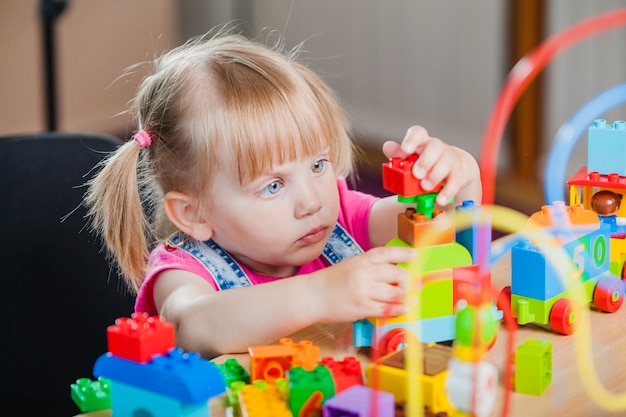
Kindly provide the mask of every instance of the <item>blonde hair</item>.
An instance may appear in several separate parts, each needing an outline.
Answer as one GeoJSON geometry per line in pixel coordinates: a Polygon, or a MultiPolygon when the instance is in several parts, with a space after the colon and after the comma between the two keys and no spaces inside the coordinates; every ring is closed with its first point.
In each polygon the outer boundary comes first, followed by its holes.
{"type": "Polygon", "coordinates": [[[348,176],[352,173],[354,148],[350,138],[348,121],[335,95],[316,74],[295,59],[297,50],[285,53],[280,42],[270,47],[223,29],[214,34],[196,38],[154,60],[154,72],[142,80],[131,106],[139,129],[145,129],[150,135],[153,144],[144,150],[132,139],[104,160],[100,172],[90,183],[85,198],[93,228],[103,236],[108,252],[117,263],[130,288],[136,292],[143,281],[149,252],[155,245],[177,231],[162,212],[163,195],[171,191],[179,191],[199,198],[209,195],[214,173],[224,169],[234,170],[242,185],[269,170],[272,165],[314,155],[330,145],[330,159],[337,175],[348,176]]]}

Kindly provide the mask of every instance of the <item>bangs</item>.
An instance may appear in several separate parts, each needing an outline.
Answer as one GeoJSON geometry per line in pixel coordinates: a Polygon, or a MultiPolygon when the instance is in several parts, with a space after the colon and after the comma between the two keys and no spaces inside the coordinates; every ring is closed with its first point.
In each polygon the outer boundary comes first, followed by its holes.
{"type": "Polygon", "coordinates": [[[239,180],[242,185],[251,181],[258,177],[271,171],[275,166],[299,159],[313,157],[319,154],[330,145],[329,140],[332,134],[327,127],[321,125],[322,119],[306,114],[300,114],[298,118],[293,114],[293,110],[286,102],[273,102],[271,108],[263,108],[259,106],[252,106],[241,114],[241,122],[236,125],[238,131],[230,138],[233,142],[230,148],[235,152],[231,160],[236,161],[239,180]]]}
{"type": "Polygon", "coordinates": [[[314,157],[330,146],[330,158],[332,163],[338,163],[339,147],[335,143],[348,141],[342,112],[334,110],[334,100],[328,101],[329,97],[315,90],[295,65],[285,66],[283,61],[280,65],[265,61],[266,67],[260,67],[258,61],[254,67],[238,62],[229,62],[219,64],[217,85],[223,102],[222,131],[216,138],[221,142],[220,148],[228,154],[229,163],[235,165],[239,181],[243,185],[272,170],[273,166],[303,158],[314,157]]]}

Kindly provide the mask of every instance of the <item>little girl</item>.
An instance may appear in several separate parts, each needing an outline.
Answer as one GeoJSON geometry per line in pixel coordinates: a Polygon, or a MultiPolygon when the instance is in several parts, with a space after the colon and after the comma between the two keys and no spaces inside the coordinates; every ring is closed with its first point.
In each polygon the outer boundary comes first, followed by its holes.
{"type": "MultiPolygon", "coordinates": [[[[143,80],[132,105],[140,131],[104,161],[102,169],[89,185],[86,200],[94,225],[133,291],[137,292],[136,310],[160,315],[175,325],[177,345],[210,358],[219,354],[245,351],[249,346],[267,344],[317,322],[349,322],[366,317],[403,314],[403,284],[409,273],[395,264],[410,261],[416,256],[412,249],[383,246],[396,235],[397,213],[405,210],[396,197],[378,198],[349,189],[346,179],[351,173],[355,148],[349,137],[348,121],[332,91],[307,67],[295,61],[293,52],[285,55],[276,47],[267,47],[228,31],[194,39],[155,60],[154,73],[143,80]]],[[[436,202],[441,209],[452,199],[481,201],[481,189],[478,165],[469,153],[429,136],[424,127],[410,127],[402,143],[386,142],[382,150],[387,157],[421,154],[412,172],[426,190],[444,181],[436,202]]]]}

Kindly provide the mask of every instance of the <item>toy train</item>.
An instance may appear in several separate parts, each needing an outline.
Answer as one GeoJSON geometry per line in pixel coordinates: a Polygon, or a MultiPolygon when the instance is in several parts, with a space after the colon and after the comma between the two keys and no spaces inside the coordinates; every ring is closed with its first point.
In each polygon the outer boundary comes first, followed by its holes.
{"type": "Polygon", "coordinates": [[[610,272],[610,227],[600,221],[596,213],[579,205],[567,206],[562,202],[556,202],[552,205],[547,205],[530,217],[528,235],[522,233],[516,245],[511,249],[511,285],[503,288],[497,302],[498,308],[504,311],[509,310],[519,324],[533,323],[550,326],[553,331],[568,335],[574,333],[580,322],[582,305],[593,303],[598,310],[612,313],[619,310],[624,301],[624,285],[621,279],[610,272]]]}

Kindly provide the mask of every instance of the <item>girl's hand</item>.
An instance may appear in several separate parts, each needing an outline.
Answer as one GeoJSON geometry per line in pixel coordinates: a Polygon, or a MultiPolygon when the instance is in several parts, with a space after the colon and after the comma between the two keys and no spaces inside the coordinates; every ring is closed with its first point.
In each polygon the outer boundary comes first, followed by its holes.
{"type": "Polygon", "coordinates": [[[438,183],[443,182],[443,187],[437,197],[436,202],[438,206],[443,207],[447,205],[452,198],[459,196],[460,201],[470,199],[479,203],[482,197],[481,192],[480,175],[477,162],[468,152],[445,143],[438,138],[430,137],[426,129],[420,126],[413,126],[408,131],[401,144],[391,141],[384,142],[382,150],[387,158],[398,157],[405,158],[409,155],[416,153],[420,155],[413,167],[413,175],[420,180],[423,189],[433,189],[438,183]]]}
{"type": "Polygon", "coordinates": [[[418,254],[413,250],[408,248],[394,247],[378,247],[370,250],[364,254],[344,260],[335,265],[310,275],[312,289],[314,314],[319,316],[319,321],[324,322],[354,321],[367,317],[387,317],[405,314],[404,304],[406,283],[410,276],[409,271],[394,264],[402,262],[408,263],[415,259],[418,254]]]}

